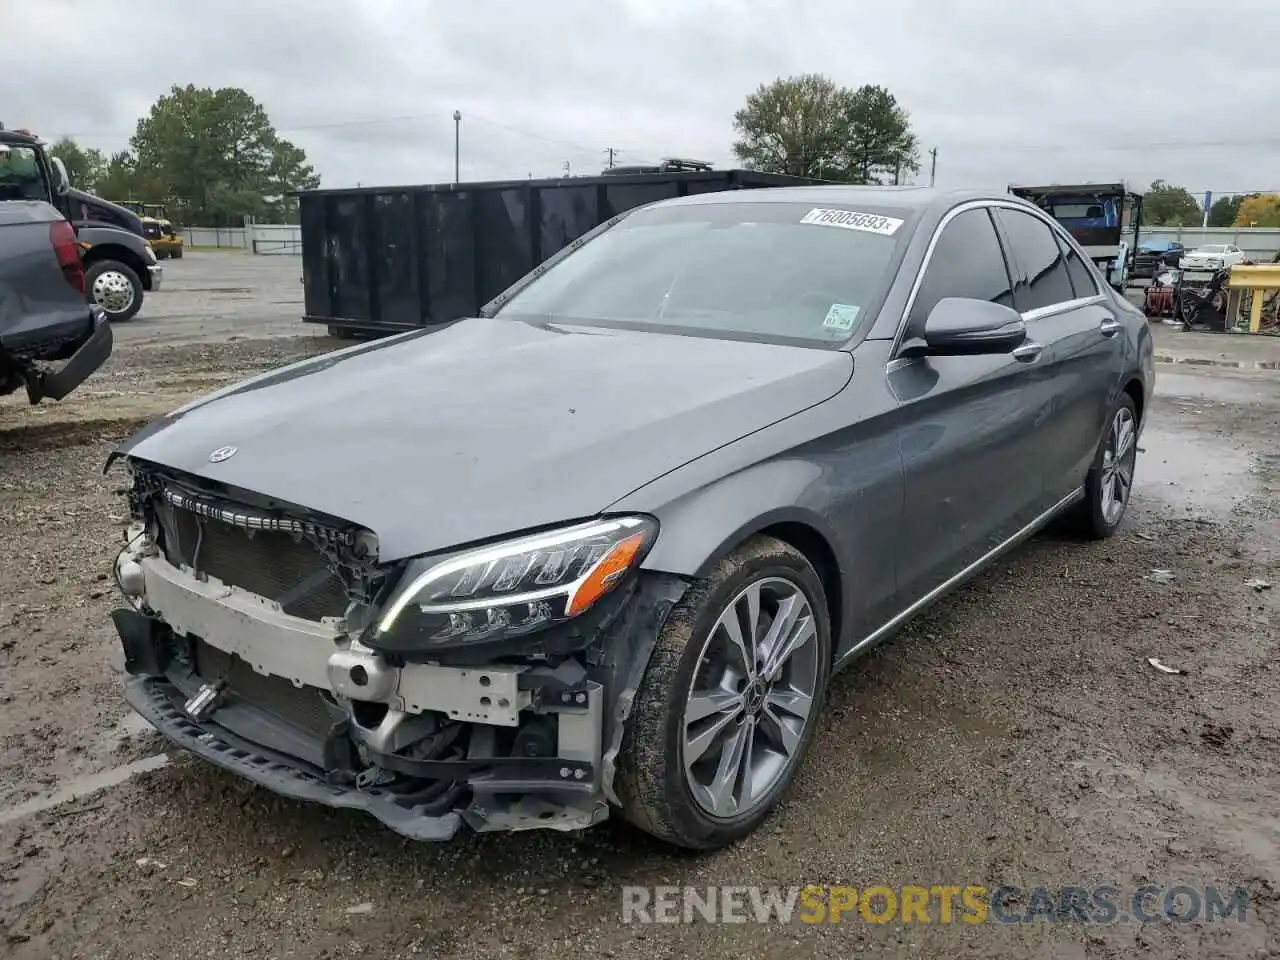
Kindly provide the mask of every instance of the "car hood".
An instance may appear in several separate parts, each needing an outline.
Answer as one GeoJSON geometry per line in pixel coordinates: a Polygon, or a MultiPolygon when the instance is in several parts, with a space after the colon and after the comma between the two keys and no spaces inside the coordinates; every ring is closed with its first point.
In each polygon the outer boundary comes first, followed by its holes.
{"type": "Polygon", "coordinates": [[[139,431],[111,456],[128,455],[359,524],[377,534],[381,558],[389,561],[597,514],[630,492],[689,461],[833,396],[850,380],[854,359],[843,351],[612,329],[530,325],[519,321],[477,318],[351,348],[283,368],[199,399],[139,431]],[[214,464],[210,454],[222,447],[236,447],[233,455],[214,464]]]}

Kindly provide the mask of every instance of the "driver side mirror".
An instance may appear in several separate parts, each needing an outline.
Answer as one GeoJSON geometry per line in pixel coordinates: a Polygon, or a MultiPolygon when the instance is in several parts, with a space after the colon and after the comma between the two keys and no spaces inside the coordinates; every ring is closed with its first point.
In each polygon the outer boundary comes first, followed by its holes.
{"type": "Polygon", "coordinates": [[[902,356],[964,356],[1010,353],[1025,341],[1027,334],[1025,322],[1020,314],[1011,308],[989,301],[965,298],[949,297],[941,300],[933,307],[925,322],[923,335],[905,343],[902,356]]]}
{"type": "Polygon", "coordinates": [[[53,191],[56,196],[61,197],[65,196],[68,192],[70,188],[69,177],[64,163],[59,157],[52,157],[51,162],[54,173],[53,191]]]}

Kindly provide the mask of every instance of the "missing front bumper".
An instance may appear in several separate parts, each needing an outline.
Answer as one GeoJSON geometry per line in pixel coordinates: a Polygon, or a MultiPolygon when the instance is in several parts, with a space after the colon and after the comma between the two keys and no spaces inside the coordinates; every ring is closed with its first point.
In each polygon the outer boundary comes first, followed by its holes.
{"type": "Polygon", "coordinates": [[[363,810],[397,832],[416,841],[445,841],[455,836],[463,821],[458,811],[436,816],[412,805],[404,805],[398,798],[375,787],[365,790],[328,781],[322,772],[294,759],[242,739],[211,720],[196,723],[182,711],[183,693],[166,680],[136,676],[127,682],[124,695],[131,706],[169,740],[208,761],[283,796],[337,808],[363,810]]]}
{"type": "Polygon", "coordinates": [[[128,702],[167,738],[215,764],[285,796],[370,813],[402,835],[421,840],[449,839],[463,822],[475,830],[582,829],[606,819],[614,795],[613,774],[629,707],[661,623],[684,588],[683,580],[664,576],[646,577],[589,648],[558,661],[467,667],[391,662],[346,637],[340,622],[314,623],[286,615],[259,597],[171,566],[132,539],[117,565],[117,579],[138,608],[114,613],[130,675],[128,702]],[[443,753],[427,744],[445,729],[457,734],[455,748],[443,753]],[[208,709],[184,710],[191,700],[208,709]],[[217,697],[196,697],[213,686],[217,697]]]}

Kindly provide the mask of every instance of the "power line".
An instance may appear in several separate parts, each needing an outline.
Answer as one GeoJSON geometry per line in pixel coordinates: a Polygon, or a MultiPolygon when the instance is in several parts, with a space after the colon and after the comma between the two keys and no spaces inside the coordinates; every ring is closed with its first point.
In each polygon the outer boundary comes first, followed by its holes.
{"type": "Polygon", "coordinates": [[[1113,142],[1096,142],[1083,138],[1067,144],[1030,144],[1002,143],[991,141],[944,141],[949,148],[1007,152],[1058,152],[1071,150],[1082,151],[1088,150],[1095,151],[1160,150],[1260,146],[1280,146],[1280,137],[1246,138],[1236,140],[1188,140],[1113,142]]]}
{"type": "MultiPolygon", "coordinates": [[[[352,119],[322,123],[289,125],[274,127],[277,133],[283,134],[396,124],[404,124],[436,119],[445,120],[452,118],[452,112],[432,112],[409,115],[377,118],[352,119]]],[[[467,115],[468,120],[555,145],[573,147],[585,154],[598,155],[600,149],[562,138],[550,137],[531,131],[500,122],[469,111],[467,115]]],[[[60,132],[53,138],[67,137],[74,139],[107,138],[131,138],[136,132],[136,128],[130,131],[60,132]]]]}

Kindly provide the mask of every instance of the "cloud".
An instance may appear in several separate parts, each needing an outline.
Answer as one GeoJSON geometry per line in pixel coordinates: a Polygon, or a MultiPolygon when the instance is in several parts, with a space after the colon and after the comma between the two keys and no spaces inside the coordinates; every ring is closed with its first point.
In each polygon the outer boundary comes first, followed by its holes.
{"type": "Polygon", "coordinates": [[[889,88],[911,113],[922,147],[937,147],[939,184],[1003,188],[1007,183],[1127,179],[1141,185],[1159,177],[1200,192],[1280,187],[1274,160],[1280,129],[1259,104],[1280,82],[1266,23],[1272,0],[1219,0],[1211,29],[1202,29],[1163,0],[1083,0],[1053,4],[1008,0],[869,0],[847,5],[830,0],[539,0],[487,0],[474,4],[413,0],[198,0],[148,5],[138,21],[111,23],[95,0],[7,0],[1,42],[0,121],[110,150],[124,149],[138,118],[172,83],[243,87],[263,104],[280,132],[305,149],[329,186],[446,181],[453,177],[454,109],[462,111],[460,155],[463,179],[539,176],[598,171],[612,146],[623,163],[686,155],[731,166],[732,114],[759,83],[801,72],[824,72],[846,85],[879,84],[889,88]],[[103,50],[106,30],[124,39],[103,50]]]}

